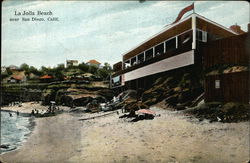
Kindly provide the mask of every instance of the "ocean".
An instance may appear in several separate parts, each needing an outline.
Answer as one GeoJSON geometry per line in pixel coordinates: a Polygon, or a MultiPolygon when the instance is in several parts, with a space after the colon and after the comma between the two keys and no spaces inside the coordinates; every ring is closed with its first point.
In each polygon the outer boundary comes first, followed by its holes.
{"type": "Polygon", "coordinates": [[[3,153],[16,149],[21,146],[24,141],[25,143],[25,141],[33,128],[34,124],[34,122],[31,118],[26,116],[18,115],[14,112],[1,111],[1,138],[1,146],[3,145],[7,147],[5,148],[1,148],[1,153],[3,153]],[[9,113],[13,114],[12,115],[11,117],[9,113]]]}

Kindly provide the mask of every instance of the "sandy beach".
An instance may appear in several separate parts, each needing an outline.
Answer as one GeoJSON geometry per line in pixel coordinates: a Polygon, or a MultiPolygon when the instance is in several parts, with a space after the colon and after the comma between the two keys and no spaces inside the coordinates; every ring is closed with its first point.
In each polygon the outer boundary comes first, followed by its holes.
{"type": "MultiPolygon", "coordinates": [[[[104,117],[83,121],[79,119],[100,115],[105,113],[96,113],[92,114],[80,113],[64,113],[53,117],[39,118],[35,119],[36,126],[27,141],[17,150],[0,155],[2,162],[12,163],[19,162],[27,163],[32,162],[71,162],[102,163],[128,162],[130,163],[139,162],[188,163],[242,163],[249,160],[249,122],[231,123],[219,123],[221,122],[210,123],[206,120],[201,122],[194,118],[185,116],[182,113],[164,110],[154,106],[150,109],[161,115],[152,120],[145,120],[131,123],[129,119],[118,119],[122,114],[119,109],[119,115],[115,113],[104,117]]],[[[33,104],[29,103],[20,108],[24,112],[29,112],[31,108],[38,104],[33,104]]],[[[2,109],[15,110],[18,108],[9,107],[2,109]]],[[[42,111],[48,107],[39,106],[42,111]]]]}

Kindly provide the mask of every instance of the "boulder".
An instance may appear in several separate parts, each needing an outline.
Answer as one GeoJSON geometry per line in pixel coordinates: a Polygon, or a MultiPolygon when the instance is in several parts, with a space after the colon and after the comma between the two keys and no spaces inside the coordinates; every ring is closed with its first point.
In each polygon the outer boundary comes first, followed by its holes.
{"type": "Polygon", "coordinates": [[[157,103],[159,100],[156,99],[158,98],[153,97],[155,98],[151,98],[144,102],[144,104],[145,104],[149,106],[150,106],[157,103]]]}
{"type": "Polygon", "coordinates": [[[103,103],[107,102],[107,100],[104,96],[100,96],[100,95],[96,97],[95,100],[99,103],[103,103]]]}
{"type": "Polygon", "coordinates": [[[160,77],[155,81],[153,85],[159,85],[163,83],[165,80],[166,82],[167,76],[163,76],[161,77],[160,77]]]}
{"type": "Polygon", "coordinates": [[[171,106],[176,106],[178,102],[178,94],[175,94],[165,99],[166,104],[170,105],[171,106]]]}
{"type": "Polygon", "coordinates": [[[55,99],[56,94],[56,90],[50,89],[45,89],[42,94],[42,104],[45,105],[49,105],[50,103],[50,101],[54,101],[55,99]]]}
{"type": "Polygon", "coordinates": [[[100,89],[102,90],[98,90],[96,94],[102,96],[100,97],[105,97],[108,101],[112,100],[113,96],[114,96],[114,92],[112,90],[108,89],[100,89]]]}
{"type": "Polygon", "coordinates": [[[8,149],[10,145],[8,144],[2,144],[1,146],[0,144],[0,148],[7,149],[8,149]]]}
{"type": "Polygon", "coordinates": [[[71,96],[65,95],[61,97],[61,101],[62,105],[65,105],[71,107],[73,106],[73,98],[71,96]]]}
{"type": "Polygon", "coordinates": [[[177,84],[177,83],[175,78],[173,77],[169,77],[161,84],[166,88],[172,88],[178,85],[177,84]]]}
{"type": "Polygon", "coordinates": [[[89,96],[85,97],[82,97],[74,99],[73,100],[72,102],[74,106],[85,106],[94,99],[95,98],[93,98],[89,96]]]}

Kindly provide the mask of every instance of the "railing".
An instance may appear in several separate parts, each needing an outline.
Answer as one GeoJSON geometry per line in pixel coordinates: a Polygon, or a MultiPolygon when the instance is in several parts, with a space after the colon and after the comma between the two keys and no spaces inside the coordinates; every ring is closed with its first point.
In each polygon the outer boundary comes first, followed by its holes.
{"type": "Polygon", "coordinates": [[[117,76],[121,74],[123,74],[127,72],[132,71],[134,70],[145,66],[159,61],[164,59],[178,55],[188,51],[192,50],[192,42],[188,42],[187,44],[184,44],[180,46],[176,49],[171,49],[173,50],[167,51],[167,52],[157,56],[157,55],[153,58],[149,60],[147,60],[141,63],[135,65],[131,67],[128,67],[127,69],[119,71],[112,75],[113,76],[117,76]]]}

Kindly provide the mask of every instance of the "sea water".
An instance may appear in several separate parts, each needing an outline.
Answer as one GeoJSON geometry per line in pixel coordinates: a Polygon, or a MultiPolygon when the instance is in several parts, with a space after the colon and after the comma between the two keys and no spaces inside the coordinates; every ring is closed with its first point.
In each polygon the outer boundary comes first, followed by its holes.
{"type": "Polygon", "coordinates": [[[9,147],[7,148],[1,148],[1,153],[6,153],[4,152],[10,151],[16,149],[25,141],[27,137],[30,133],[33,126],[32,121],[29,117],[18,115],[14,112],[1,111],[1,138],[0,136],[1,141],[1,145],[5,145],[9,147]],[[13,115],[11,116],[10,117],[10,112],[13,115]]]}

